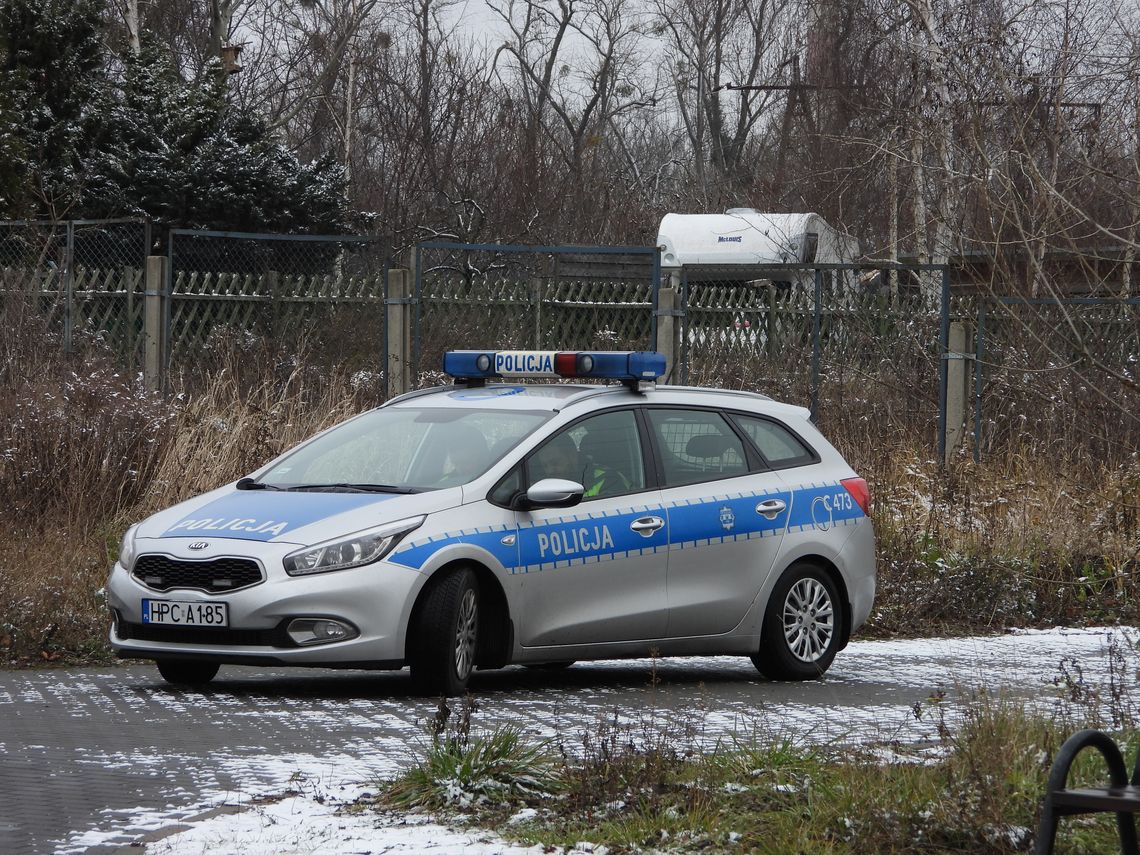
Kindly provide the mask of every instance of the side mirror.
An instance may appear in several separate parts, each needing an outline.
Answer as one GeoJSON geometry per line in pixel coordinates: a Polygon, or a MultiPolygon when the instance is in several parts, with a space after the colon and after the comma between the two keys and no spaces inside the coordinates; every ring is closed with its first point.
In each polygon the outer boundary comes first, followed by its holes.
{"type": "Polygon", "coordinates": [[[528,510],[540,508],[562,508],[575,506],[583,500],[584,488],[580,483],[562,479],[550,478],[541,480],[530,487],[515,505],[517,510],[528,510]]]}

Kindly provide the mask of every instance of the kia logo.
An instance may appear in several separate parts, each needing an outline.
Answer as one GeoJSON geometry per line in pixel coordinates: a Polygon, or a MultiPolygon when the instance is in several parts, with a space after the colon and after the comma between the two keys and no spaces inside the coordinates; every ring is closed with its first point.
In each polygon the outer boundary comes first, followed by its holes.
{"type": "Polygon", "coordinates": [[[201,550],[207,548],[209,545],[209,543],[204,541],[197,541],[189,544],[188,549],[193,550],[201,550]]]}

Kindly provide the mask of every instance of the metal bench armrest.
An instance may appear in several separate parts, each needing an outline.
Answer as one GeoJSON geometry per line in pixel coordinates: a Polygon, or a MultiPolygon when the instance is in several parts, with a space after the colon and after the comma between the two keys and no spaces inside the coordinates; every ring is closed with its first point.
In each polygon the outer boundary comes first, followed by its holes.
{"type": "MultiPolygon", "coordinates": [[[[1068,775],[1072,765],[1082,750],[1091,747],[1096,748],[1104,758],[1109,772],[1110,784],[1117,787],[1126,786],[1129,782],[1128,774],[1122,754],[1112,738],[1101,731],[1093,729],[1085,729],[1074,734],[1065,741],[1058,752],[1052,765],[1047,785],[1049,793],[1066,788],[1068,775]]],[[[1136,770],[1140,773],[1140,762],[1136,770]]]]}
{"type": "MultiPolygon", "coordinates": [[[[1086,812],[1080,808],[1075,811],[1063,809],[1059,811],[1054,802],[1055,795],[1066,790],[1068,775],[1072,765],[1082,750],[1091,747],[1096,748],[1106,760],[1112,787],[1124,787],[1128,785],[1127,771],[1121,752],[1113,740],[1103,732],[1091,728],[1075,733],[1064,742],[1057,754],[1052,765],[1043,804],[1035,850],[1038,855],[1053,855],[1058,820],[1063,813],[1086,812]]],[[[1131,810],[1121,804],[1121,810],[1115,810],[1122,855],[1140,855],[1135,825],[1131,810]]],[[[1140,759],[1138,759],[1138,772],[1140,772],[1140,759]]]]}

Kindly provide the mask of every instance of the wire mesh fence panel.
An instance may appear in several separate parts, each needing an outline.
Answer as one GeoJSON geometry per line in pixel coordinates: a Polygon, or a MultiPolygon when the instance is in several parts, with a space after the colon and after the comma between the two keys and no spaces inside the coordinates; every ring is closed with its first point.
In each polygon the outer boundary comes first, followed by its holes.
{"type": "Polygon", "coordinates": [[[141,331],[143,281],[150,234],[148,222],[141,220],[74,221],[51,223],[25,222],[0,222],[0,293],[9,312],[17,306],[35,316],[49,334],[58,336],[63,347],[68,350],[97,341],[114,352],[126,366],[135,366],[141,331]]]}
{"type": "Polygon", "coordinates": [[[886,424],[924,443],[934,441],[939,411],[940,316],[938,303],[918,289],[880,288],[875,280],[860,277],[859,269],[813,270],[766,268],[754,270],[704,268],[684,271],[682,278],[682,379],[686,382],[757,390],[781,400],[816,407],[817,420],[827,432],[849,438],[848,447],[882,432],[886,424]]]}
{"type": "Polygon", "coordinates": [[[72,335],[87,335],[102,341],[118,354],[124,364],[133,368],[140,364],[143,339],[143,319],[146,259],[150,248],[150,225],[144,221],[100,222],[77,221],[73,224],[70,309],[72,335]]]}
{"type": "Polygon", "coordinates": [[[54,332],[63,342],[63,322],[66,303],[66,287],[65,275],[68,265],[68,228],[66,223],[50,223],[15,221],[0,223],[0,294],[3,298],[5,315],[12,317],[30,314],[38,318],[45,328],[54,332]]]}
{"type": "Polygon", "coordinates": [[[446,350],[486,348],[562,350],[585,349],[651,349],[653,295],[652,250],[639,249],[570,248],[487,247],[478,245],[424,244],[419,255],[418,368],[415,372],[418,385],[442,381],[442,356],[446,350]]]}
{"type": "Polygon", "coordinates": [[[383,361],[387,256],[370,238],[347,236],[326,237],[242,234],[172,230],[169,240],[170,274],[170,303],[167,330],[170,359],[178,366],[222,348],[249,349],[267,344],[284,351],[304,352],[308,359],[378,371],[383,361]]]}
{"type": "Polygon", "coordinates": [[[849,282],[833,282],[823,286],[820,315],[818,405],[819,423],[825,428],[858,442],[882,442],[893,431],[900,442],[918,442],[923,447],[935,447],[939,422],[942,350],[940,335],[941,316],[939,302],[915,289],[893,293],[849,282]]]}
{"type": "Polygon", "coordinates": [[[978,354],[983,376],[979,406],[982,454],[1034,451],[1046,451],[1059,461],[1088,460],[1111,464],[1129,459],[1140,445],[1140,300],[1102,300],[1089,298],[1070,300],[988,299],[980,306],[978,354]]]}
{"type": "Polygon", "coordinates": [[[654,348],[650,340],[653,303],[653,290],[650,282],[608,281],[564,281],[552,283],[542,291],[539,347],[545,349],[591,349],[640,350],[654,348]]]}

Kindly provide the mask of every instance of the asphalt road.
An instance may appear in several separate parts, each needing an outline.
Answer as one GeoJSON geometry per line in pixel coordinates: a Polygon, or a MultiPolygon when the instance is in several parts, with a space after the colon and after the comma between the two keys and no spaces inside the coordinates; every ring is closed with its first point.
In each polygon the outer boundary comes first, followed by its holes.
{"type": "MultiPolygon", "coordinates": [[[[286,788],[299,777],[373,782],[408,763],[423,740],[423,724],[435,710],[435,702],[409,696],[408,674],[225,668],[207,691],[186,691],[167,686],[149,664],[114,668],[0,671],[0,853],[115,852],[145,834],[215,807],[286,788]]],[[[637,735],[664,730],[701,744],[765,733],[854,742],[919,741],[934,738],[932,717],[915,718],[913,706],[941,688],[952,695],[979,686],[1009,690],[1050,703],[1058,692],[1051,682],[1063,657],[1076,656],[1091,681],[1105,669],[1105,632],[1073,631],[969,639],[854,643],[840,655],[825,681],[796,684],[769,683],[760,678],[747,659],[723,657],[582,663],[560,673],[516,668],[477,674],[471,688],[479,704],[476,727],[510,722],[539,737],[556,739],[572,751],[606,721],[637,735]]]]}

